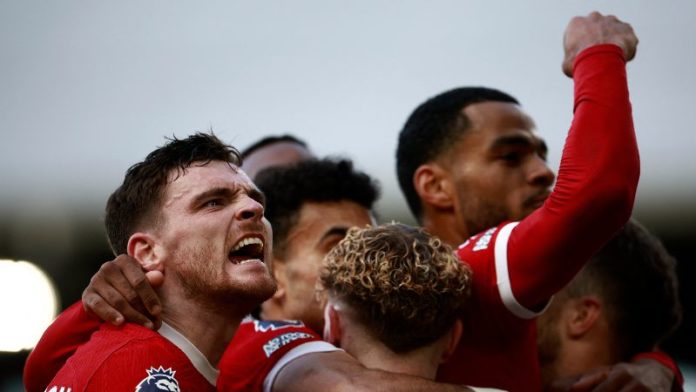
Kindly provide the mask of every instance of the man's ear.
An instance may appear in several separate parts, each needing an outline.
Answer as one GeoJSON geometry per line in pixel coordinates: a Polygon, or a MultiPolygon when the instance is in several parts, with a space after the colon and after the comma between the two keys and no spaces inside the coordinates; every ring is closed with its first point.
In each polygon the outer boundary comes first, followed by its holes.
{"type": "Polygon", "coordinates": [[[569,337],[577,339],[583,336],[593,328],[602,314],[602,307],[601,300],[594,296],[586,296],[569,300],[567,312],[565,319],[565,330],[569,337]]]}
{"type": "Polygon", "coordinates": [[[447,334],[447,343],[441,357],[441,363],[445,363],[452,355],[456,349],[462,336],[463,332],[463,324],[461,320],[457,319],[451,329],[447,334]]]}
{"type": "Polygon", "coordinates": [[[324,309],[324,340],[340,348],[340,343],[342,332],[340,325],[341,321],[340,318],[340,314],[337,310],[332,302],[328,301],[324,309]]]}
{"type": "Polygon", "coordinates": [[[433,206],[440,209],[447,209],[453,207],[453,195],[451,183],[445,170],[436,163],[429,163],[419,166],[416,170],[413,177],[414,187],[423,203],[433,206]]]}
{"type": "Polygon", "coordinates": [[[280,261],[274,257],[271,262],[272,266],[272,272],[276,281],[277,285],[277,290],[273,295],[270,300],[274,301],[280,304],[284,303],[286,295],[287,280],[285,272],[285,263],[280,261]]]}
{"type": "Polygon", "coordinates": [[[162,255],[154,239],[150,234],[138,232],[130,236],[127,246],[127,250],[128,254],[139,262],[145,271],[163,271],[164,267],[161,259],[162,255]]]}

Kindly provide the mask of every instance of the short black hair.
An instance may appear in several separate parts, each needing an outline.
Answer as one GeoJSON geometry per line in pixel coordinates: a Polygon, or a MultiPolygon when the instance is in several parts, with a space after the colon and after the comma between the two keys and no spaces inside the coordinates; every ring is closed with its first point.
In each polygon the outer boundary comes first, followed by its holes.
{"type": "Polygon", "coordinates": [[[252,153],[257,150],[268,145],[277,143],[284,142],[294,143],[308,149],[308,146],[306,142],[292,135],[288,134],[284,134],[282,135],[273,135],[265,137],[251,144],[241,151],[241,155],[242,159],[246,158],[252,153]]]}
{"type": "Polygon", "coordinates": [[[241,161],[238,151],[233,147],[224,143],[212,133],[196,133],[184,139],[167,138],[168,142],[150,153],[143,161],[133,165],[127,171],[122,184],[110,196],[106,204],[105,223],[108,240],[115,255],[126,253],[128,241],[131,235],[145,225],[153,225],[158,222],[159,208],[171,171],[178,170],[180,174],[195,162],[206,164],[211,161],[222,161],[238,167],[241,161]]]}
{"type": "Polygon", "coordinates": [[[678,294],[678,281],[676,275],[676,261],[667,251],[659,239],[636,221],[631,219],[620,232],[595,255],[566,288],[567,297],[576,298],[586,295],[600,295],[604,304],[604,310],[622,360],[627,361],[636,354],[653,350],[661,341],[677,328],[682,318],[682,310],[678,294]]]}
{"type": "Polygon", "coordinates": [[[265,215],[272,225],[274,254],[281,257],[285,251],[287,235],[297,222],[299,211],[306,202],[334,202],[346,200],[351,201],[371,210],[379,195],[379,189],[377,183],[366,174],[355,170],[351,161],[344,159],[328,159],[313,159],[299,162],[290,166],[274,167],[262,170],[255,179],[255,183],[264,193],[266,197],[266,204],[265,215]]]}
{"type": "Polygon", "coordinates": [[[470,125],[469,119],[462,113],[462,109],[471,104],[490,101],[506,102],[520,104],[517,100],[511,96],[498,90],[482,87],[461,87],[444,92],[427,100],[416,108],[409,117],[400,133],[398,143],[396,155],[397,175],[401,189],[414,216],[420,221],[422,212],[421,201],[413,184],[413,176],[418,167],[438,157],[457,141],[470,125]]]}

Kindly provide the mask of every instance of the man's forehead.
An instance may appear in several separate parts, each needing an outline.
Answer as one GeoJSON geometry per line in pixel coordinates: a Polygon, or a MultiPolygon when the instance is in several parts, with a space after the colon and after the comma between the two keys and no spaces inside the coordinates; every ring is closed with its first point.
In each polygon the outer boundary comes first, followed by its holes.
{"type": "Polygon", "coordinates": [[[169,177],[167,189],[169,193],[176,193],[186,190],[192,191],[207,188],[211,188],[256,189],[256,187],[246,174],[238,167],[225,161],[214,161],[210,162],[195,162],[185,169],[178,168],[171,171],[169,177]]]}
{"type": "Polygon", "coordinates": [[[297,234],[302,233],[309,234],[309,232],[316,236],[323,236],[328,232],[336,228],[343,228],[347,229],[354,226],[362,227],[373,223],[371,211],[355,202],[345,200],[337,202],[307,202],[303,204],[299,211],[296,223],[291,230],[297,234]]]}
{"type": "Polygon", "coordinates": [[[487,101],[468,105],[462,109],[462,113],[467,117],[470,123],[470,128],[475,130],[491,128],[494,129],[503,129],[512,126],[529,130],[535,129],[535,124],[532,118],[523,111],[519,105],[509,102],[487,101]]]}
{"type": "Polygon", "coordinates": [[[242,167],[246,170],[250,176],[254,176],[263,169],[271,167],[288,165],[312,158],[311,152],[305,147],[293,142],[287,141],[275,143],[262,147],[248,155],[244,160],[242,167]]]}

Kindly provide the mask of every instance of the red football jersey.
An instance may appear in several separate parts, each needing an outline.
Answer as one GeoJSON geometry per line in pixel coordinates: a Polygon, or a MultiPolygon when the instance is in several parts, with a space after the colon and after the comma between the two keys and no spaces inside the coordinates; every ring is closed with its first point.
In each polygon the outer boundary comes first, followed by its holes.
{"type": "Polygon", "coordinates": [[[335,346],[323,341],[316,333],[298,321],[270,321],[260,320],[249,317],[242,322],[233,339],[226,350],[219,365],[220,371],[217,386],[219,391],[269,391],[278,372],[285,364],[302,355],[314,352],[324,352],[338,350],[335,346]]]}
{"type": "Polygon", "coordinates": [[[71,392],[88,391],[215,391],[215,384],[218,372],[196,348],[185,337],[164,323],[159,333],[134,324],[127,324],[121,328],[103,324],[87,343],[81,346],[51,381],[46,390],[71,392]]]}
{"type": "Polygon", "coordinates": [[[516,301],[509,291],[509,280],[497,271],[503,264],[496,257],[496,251],[506,247],[510,231],[517,223],[507,223],[473,237],[459,248],[457,252],[458,256],[471,267],[473,273],[471,298],[463,318],[464,328],[460,343],[451,358],[439,369],[438,380],[454,383],[501,388],[514,391],[541,391],[541,386],[536,347],[536,327],[535,318],[540,312],[527,309],[516,301]]]}

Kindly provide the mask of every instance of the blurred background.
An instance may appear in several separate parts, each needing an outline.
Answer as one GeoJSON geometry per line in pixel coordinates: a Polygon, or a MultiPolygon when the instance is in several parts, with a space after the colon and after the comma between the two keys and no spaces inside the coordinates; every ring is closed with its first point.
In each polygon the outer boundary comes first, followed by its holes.
{"type": "Polygon", "coordinates": [[[696,2],[685,0],[662,2],[635,0],[630,2],[537,0],[520,2],[494,1],[412,1],[360,0],[348,2],[306,1],[239,2],[221,1],[191,2],[151,1],[92,2],[72,0],[49,2],[0,0],[0,261],[0,280],[0,391],[22,391],[20,375],[26,355],[55,312],[76,301],[100,263],[112,259],[103,230],[103,207],[110,192],[120,183],[126,169],[172,135],[185,136],[194,131],[212,129],[223,139],[242,149],[265,134],[291,133],[307,141],[318,155],[345,155],[382,183],[383,196],[378,210],[383,220],[413,221],[397,186],[393,161],[398,131],[412,109],[427,98],[455,86],[480,85],[498,88],[518,97],[550,147],[550,165],[557,169],[564,138],[572,116],[572,82],[561,74],[562,34],[570,17],[596,10],[630,21],[641,40],[637,57],[627,68],[642,162],[642,174],[634,216],[659,235],[678,260],[685,319],[679,331],[663,346],[687,371],[687,390],[696,390],[693,367],[696,362],[695,290],[688,280],[695,275],[694,248],[696,241],[696,109],[696,77],[692,67],[696,60],[696,2]]]}

